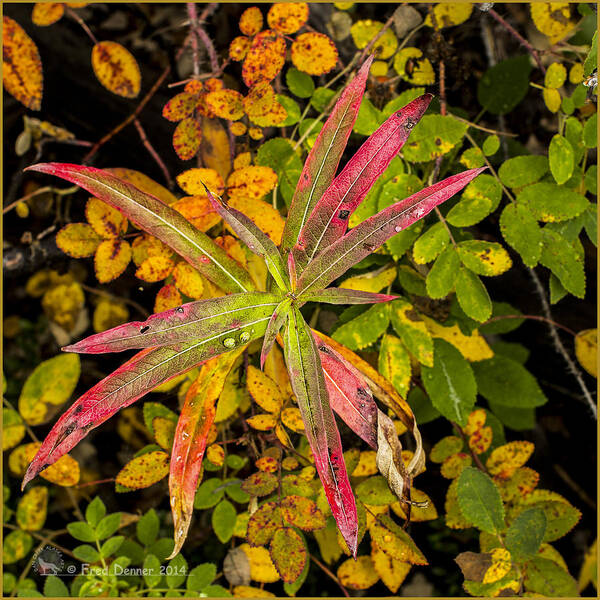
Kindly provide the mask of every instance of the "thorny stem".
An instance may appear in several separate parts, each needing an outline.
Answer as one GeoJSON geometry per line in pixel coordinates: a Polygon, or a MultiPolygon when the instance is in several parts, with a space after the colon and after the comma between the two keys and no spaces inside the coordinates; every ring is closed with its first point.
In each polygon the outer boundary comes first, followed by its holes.
{"type": "Polygon", "coordinates": [[[542,309],[547,319],[550,335],[556,350],[563,358],[567,365],[569,370],[575,378],[592,413],[596,421],[597,419],[597,407],[584,381],[581,373],[573,361],[563,344],[558,334],[544,289],[538,276],[534,269],[528,267],[528,270],[540,299],[542,305],[542,309]]]}
{"type": "Polygon", "coordinates": [[[135,117],[134,123],[143,144],[157,164],[161,170],[169,188],[173,189],[173,182],[170,176],[168,169],[150,142],[139,120],[135,117]]]}
{"type": "Polygon", "coordinates": [[[67,14],[77,22],[83,29],[94,44],[98,44],[98,41],[92,32],[87,25],[79,15],[67,5],[64,5],[66,10],[67,14]]]}
{"type": "Polygon", "coordinates": [[[16,200],[3,208],[3,214],[5,214],[21,202],[33,197],[44,193],[51,192],[60,196],[71,194],[76,192],[80,189],[79,186],[74,186],[67,188],[61,189],[50,186],[44,186],[16,200]]]}
{"type": "MultiPolygon", "coordinates": [[[[196,78],[200,73],[199,57],[198,40],[196,35],[191,35],[191,42],[193,58],[193,73],[196,78]]],[[[197,17],[196,4],[193,2],[188,2],[186,5],[188,15],[190,23],[190,29],[194,32],[197,27],[198,22],[197,17]]]]}
{"type": "Polygon", "coordinates": [[[536,320],[544,322],[550,323],[554,326],[563,330],[575,337],[577,333],[565,326],[552,320],[542,316],[532,315],[498,315],[500,316],[493,317],[487,320],[484,324],[489,324],[489,323],[504,319],[525,319],[536,320]]]}
{"type": "Polygon", "coordinates": [[[528,41],[524,38],[504,19],[493,9],[490,9],[486,12],[499,23],[523,46],[524,46],[534,59],[543,74],[546,74],[546,70],[542,63],[538,53],[528,41]]]}
{"type": "Polygon", "coordinates": [[[201,26],[198,25],[195,29],[195,33],[204,45],[207,51],[211,65],[212,71],[216,73],[219,69],[217,54],[211,39],[201,26]]]}
{"type": "Polygon", "coordinates": [[[345,597],[350,597],[349,593],[337,577],[324,565],[315,557],[311,554],[309,554],[311,560],[329,577],[338,585],[345,597]]]}

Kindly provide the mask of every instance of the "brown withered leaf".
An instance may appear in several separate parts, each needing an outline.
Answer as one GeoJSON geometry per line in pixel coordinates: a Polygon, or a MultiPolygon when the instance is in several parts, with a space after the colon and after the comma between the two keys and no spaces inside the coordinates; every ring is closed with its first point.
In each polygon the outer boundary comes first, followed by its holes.
{"type": "Polygon", "coordinates": [[[229,549],[223,563],[223,573],[230,585],[235,586],[241,585],[248,586],[251,580],[250,566],[250,562],[245,552],[239,547],[229,549]]]}
{"type": "Polygon", "coordinates": [[[409,477],[402,459],[402,447],[394,426],[393,422],[387,415],[378,409],[378,444],[376,458],[376,463],[380,473],[387,479],[390,488],[396,495],[399,499],[403,498],[405,488],[409,486],[409,477]]]}
{"type": "Polygon", "coordinates": [[[492,564],[492,557],[490,553],[477,553],[469,551],[460,553],[454,560],[460,568],[466,580],[482,582],[485,574],[492,564]]]}

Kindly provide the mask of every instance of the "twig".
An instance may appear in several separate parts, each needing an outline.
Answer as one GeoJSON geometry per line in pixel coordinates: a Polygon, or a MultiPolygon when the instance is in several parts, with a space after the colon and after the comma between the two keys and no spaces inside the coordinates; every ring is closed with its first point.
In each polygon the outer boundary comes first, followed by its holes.
{"type": "Polygon", "coordinates": [[[79,15],[67,5],[65,4],[65,8],[68,15],[76,21],[84,30],[88,36],[94,44],[98,44],[98,41],[87,25],[79,15]]]}
{"type": "Polygon", "coordinates": [[[82,488],[105,483],[109,483],[115,481],[115,478],[106,478],[108,479],[96,480],[94,481],[81,483],[76,485],[77,490],[78,489],[82,489],[82,488]]]}
{"type": "Polygon", "coordinates": [[[85,284],[81,283],[80,285],[84,290],[94,294],[103,296],[114,299],[118,301],[123,303],[128,304],[137,310],[142,315],[147,318],[150,314],[149,312],[136,302],[129,299],[116,296],[106,291],[91,287],[85,284]]]}
{"type": "Polygon", "coordinates": [[[134,124],[141,138],[142,142],[161,170],[168,184],[168,186],[171,190],[173,187],[173,182],[171,178],[168,170],[166,166],[150,142],[141,124],[137,118],[134,120],[134,124]]]}
{"type": "Polygon", "coordinates": [[[534,269],[528,268],[529,273],[533,281],[541,302],[543,311],[546,316],[551,338],[554,344],[556,350],[564,359],[570,371],[577,381],[583,394],[585,400],[593,415],[595,420],[597,420],[597,407],[584,381],[581,373],[573,361],[563,344],[558,334],[544,289],[538,276],[534,269]]]}
{"type": "Polygon", "coordinates": [[[448,113],[448,117],[449,116],[456,120],[464,123],[474,128],[488,133],[493,134],[500,136],[513,137],[518,137],[518,134],[510,133],[481,126],[475,123],[451,113],[448,113]]]}
{"type": "Polygon", "coordinates": [[[558,464],[554,464],[553,467],[554,469],[561,478],[580,498],[584,502],[591,508],[596,512],[596,504],[579,484],[573,480],[569,474],[558,464]]]}
{"type": "Polygon", "coordinates": [[[578,334],[569,328],[543,316],[531,315],[498,315],[500,316],[493,317],[487,320],[484,324],[489,324],[489,323],[504,319],[525,319],[536,320],[544,322],[550,323],[554,326],[563,330],[569,333],[574,337],[578,334]]]}
{"type": "Polygon", "coordinates": [[[68,188],[61,189],[50,186],[44,186],[14,201],[5,207],[3,209],[3,214],[5,214],[14,208],[16,205],[33,197],[44,193],[51,192],[61,196],[71,194],[76,192],[80,189],[79,186],[72,186],[68,188]]]}
{"type": "Polygon", "coordinates": [[[337,577],[324,565],[316,558],[310,553],[310,559],[329,577],[338,585],[342,592],[345,597],[350,597],[349,593],[337,577]]]}
{"type": "MultiPolygon", "coordinates": [[[[198,40],[195,34],[191,36],[191,41],[193,60],[193,71],[195,78],[200,74],[199,55],[198,40]]],[[[195,32],[198,25],[196,6],[195,2],[187,2],[186,6],[192,32],[195,32]]]]}
{"type": "Polygon", "coordinates": [[[542,63],[538,53],[528,41],[524,38],[504,19],[493,9],[489,9],[486,13],[490,15],[508,31],[523,47],[525,47],[534,59],[543,74],[545,74],[546,70],[542,63]]]}
{"type": "Polygon", "coordinates": [[[458,424],[453,421],[450,421],[453,427],[461,437],[463,441],[469,449],[469,451],[477,467],[484,473],[489,474],[487,468],[484,466],[479,457],[470,447],[466,436],[458,424]]]}
{"type": "Polygon", "coordinates": [[[213,44],[211,39],[201,26],[198,25],[194,31],[195,33],[204,45],[207,51],[209,58],[211,66],[212,71],[216,74],[219,70],[219,65],[216,51],[213,44]]]}

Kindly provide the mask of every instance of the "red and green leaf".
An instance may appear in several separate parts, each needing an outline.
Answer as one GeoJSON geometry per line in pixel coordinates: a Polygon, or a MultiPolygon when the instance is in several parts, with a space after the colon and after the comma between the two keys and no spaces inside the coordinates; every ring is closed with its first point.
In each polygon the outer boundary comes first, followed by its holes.
{"type": "Polygon", "coordinates": [[[315,459],[315,465],[325,491],[326,496],[339,529],[353,555],[356,555],[357,547],[358,523],[355,500],[350,484],[344,460],[340,437],[333,415],[330,404],[318,350],[308,326],[297,308],[293,307],[288,319],[284,339],[284,351],[293,390],[297,398],[305,428],[305,432],[315,459]]]}
{"type": "Polygon", "coordinates": [[[298,281],[298,297],[304,300],[304,295],[324,288],[358,262],[373,252],[385,242],[396,234],[425,216],[437,206],[461,190],[486,167],[466,171],[448,178],[388,207],[364,221],[323,251],[310,262],[298,281]]]}
{"type": "Polygon", "coordinates": [[[281,299],[279,295],[263,292],[250,292],[243,294],[236,294],[188,303],[151,316],[147,320],[127,323],[88,337],[62,349],[69,352],[86,353],[102,353],[161,346],[171,346],[196,340],[201,344],[206,354],[203,360],[227,351],[240,343],[244,343],[260,337],[265,333],[270,318],[281,299]]]}
{"type": "Polygon", "coordinates": [[[101,169],[65,163],[40,163],[25,169],[55,175],[82,187],[98,198],[121,211],[137,226],[161,240],[181,256],[211,281],[226,291],[233,292],[248,291],[255,288],[248,273],[208,236],[197,229],[175,210],[158,199],[110,173],[101,169]]]}
{"type": "Polygon", "coordinates": [[[283,235],[281,247],[283,254],[291,249],[297,242],[300,233],[317,202],[333,180],[340,160],[357,117],[373,57],[371,55],[363,64],[358,73],[342,93],[309,153],[292,199],[283,235]]]}
{"type": "Polygon", "coordinates": [[[376,181],[403,146],[413,129],[425,112],[433,97],[431,94],[425,94],[414,100],[388,118],[363,144],[320,198],[301,231],[294,249],[297,261],[304,265],[313,259],[320,251],[329,246],[345,234],[350,217],[363,200],[376,181]]]}
{"type": "Polygon", "coordinates": [[[313,293],[309,293],[303,296],[302,300],[305,302],[319,302],[339,305],[346,304],[366,304],[386,302],[396,300],[398,296],[364,291],[333,287],[324,289],[313,293]]]}
{"type": "Polygon", "coordinates": [[[264,338],[260,359],[261,370],[263,367],[267,356],[271,350],[279,332],[283,326],[290,310],[292,303],[292,299],[289,297],[285,297],[274,311],[268,323],[264,338]]]}

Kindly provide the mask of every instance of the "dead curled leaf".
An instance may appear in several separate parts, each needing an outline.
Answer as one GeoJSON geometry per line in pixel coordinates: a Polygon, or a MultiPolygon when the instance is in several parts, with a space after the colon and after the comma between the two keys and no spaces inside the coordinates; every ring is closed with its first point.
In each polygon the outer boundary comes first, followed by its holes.
{"type": "Polygon", "coordinates": [[[405,489],[408,485],[409,476],[402,460],[402,447],[394,426],[393,421],[386,415],[382,411],[378,410],[378,420],[377,437],[378,445],[376,457],[376,464],[381,474],[387,479],[389,486],[399,499],[403,498],[405,489]]]}

